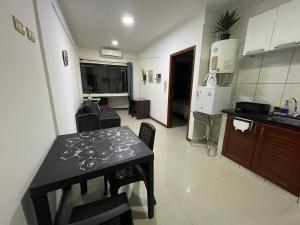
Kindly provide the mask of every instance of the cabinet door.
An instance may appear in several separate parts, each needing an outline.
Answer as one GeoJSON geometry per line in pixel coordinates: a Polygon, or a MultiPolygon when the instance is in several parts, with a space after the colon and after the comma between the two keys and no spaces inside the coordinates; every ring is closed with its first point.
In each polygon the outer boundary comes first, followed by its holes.
{"type": "Polygon", "coordinates": [[[292,193],[298,195],[300,190],[300,132],[296,132],[286,129],[268,125],[263,125],[259,136],[254,158],[253,161],[252,168],[255,172],[292,193]]]}
{"type": "Polygon", "coordinates": [[[298,0],[294,0],[290,2],[279,6],[273,35],[271,47],[271,50],[276,49],[296,46],[297,44],[300,40],[300,28],[299,30],[300,24],[300,1],[298,0]]]}
{"type": "Polygon", "coordinates": [[[258,15],[249,19],[246,38],[245,42],[244,51],[244,55],[250,55],[252,54],[264,52],[269,50],[270,48],[271,40],[275,23],[277,9],[274,9],[258,15]]]}
{"type": "Polygon", "coordinates": [[[251,130],[243,132],[234,129],[233,123],[234,117],[228,116],[223,146],[222,153],[225,156],[236,162],[241,165],[247,168],[250,168],[252,161],[260,128],[260,124],[255,122],[253,124],[251,130]]]}

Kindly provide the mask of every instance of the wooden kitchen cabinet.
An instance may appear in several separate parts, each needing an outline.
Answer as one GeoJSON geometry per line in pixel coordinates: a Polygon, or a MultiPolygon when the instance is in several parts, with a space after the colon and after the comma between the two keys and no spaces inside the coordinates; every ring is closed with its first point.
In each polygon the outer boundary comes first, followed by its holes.
{"type": "Polygon", "coordinates": [[[281,187],[298,196],[300,192],[300,133],[292,130],[264,124],[261,129],[258,139],[251,169],[256,173],[260,175],[281,187]]]}
{"type": "Polygon", "coordinates": [[[228,115],[223,145],[222,154],[223,155],[237,163],[249,169],[257,174],[274,183],[293,194],[300,196],[300,132],[278,126],[261,123],[253,121],[253,125],[251,130],[243,132],[236,130],[233,125],[234,116],[228,115]]]}
{"type": "Polygon", "coordinates": [[[223,145],[222,154],[232,160],[245,167],[250,169],[254,153],[259,132],[261,127],[259,123],[253,122],[252,128],[248,131],[242,132],[234,129],[233,122],[234,118],[232,116],[228,116],[227,120],[227,124],[225,134],[223,145]]]}

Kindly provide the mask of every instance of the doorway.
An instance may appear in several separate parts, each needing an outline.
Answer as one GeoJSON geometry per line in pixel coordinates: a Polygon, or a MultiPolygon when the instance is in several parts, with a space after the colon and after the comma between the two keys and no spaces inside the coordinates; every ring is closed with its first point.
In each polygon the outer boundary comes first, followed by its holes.
{"type": "Polygon", "coordinates": [[[168,114],[167,127],[169,128],[181,126],[187,126],[187,134],[188,130],[190,111],[191,97],[194,72],[194,65],[195,51],[196,47],[194,46],[175,53],[170,56],[170,73],[169,82],[168,105],[168,114]]]}

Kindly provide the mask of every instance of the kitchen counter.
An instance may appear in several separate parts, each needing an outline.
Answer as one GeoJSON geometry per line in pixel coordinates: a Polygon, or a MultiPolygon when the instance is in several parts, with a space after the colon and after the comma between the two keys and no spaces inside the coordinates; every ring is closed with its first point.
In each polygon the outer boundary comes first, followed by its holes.
{"type": "Polygon", "coordinates": [[[222,110],[222,112],[235,117],[239,117],[256,121],[279,126],[297,130],[300,131],[300,119],[296,119],[291,117],[286,116],[282,116],[269,114],[258,114],[252,113],[236,112],[235,109],[225,109],[227,110],[222,110]]]}
{"type": "Polygon", "coordinates": [[[245,113],[236,112],[233,108],[232,110],[223,110],[223,112],[228,114],[227,118],[222,147],[222,155],[231,160],[248,169],[256,174],[273,183],[296,196],[300,196],[300,148],[300,120],[286,117],[265,114],[245,113]],[[238,117],[253,120],[251,128],[244,132],[237,130],[234,123],[234,118],[238,117]]]}

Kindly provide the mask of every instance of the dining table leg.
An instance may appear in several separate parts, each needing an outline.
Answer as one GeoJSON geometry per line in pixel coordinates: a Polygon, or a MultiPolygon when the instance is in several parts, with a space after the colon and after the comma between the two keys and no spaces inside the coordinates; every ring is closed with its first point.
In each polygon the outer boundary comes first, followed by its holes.
{"type": "Polygon", "coordinates": [[[38,225],[52,225],[52,220],[51,215],[48,198],[47,194],[32,198],[33,205],[35,212],[38,225]]]}
{"type": "Polygon", "coordinates": [[[154,217],[154,206],[155,202],[154,197],[154,162],[152,159],[151,161],[147,163],[147,191],[148,209],[148,218],[150,219],[154,217]]]}

